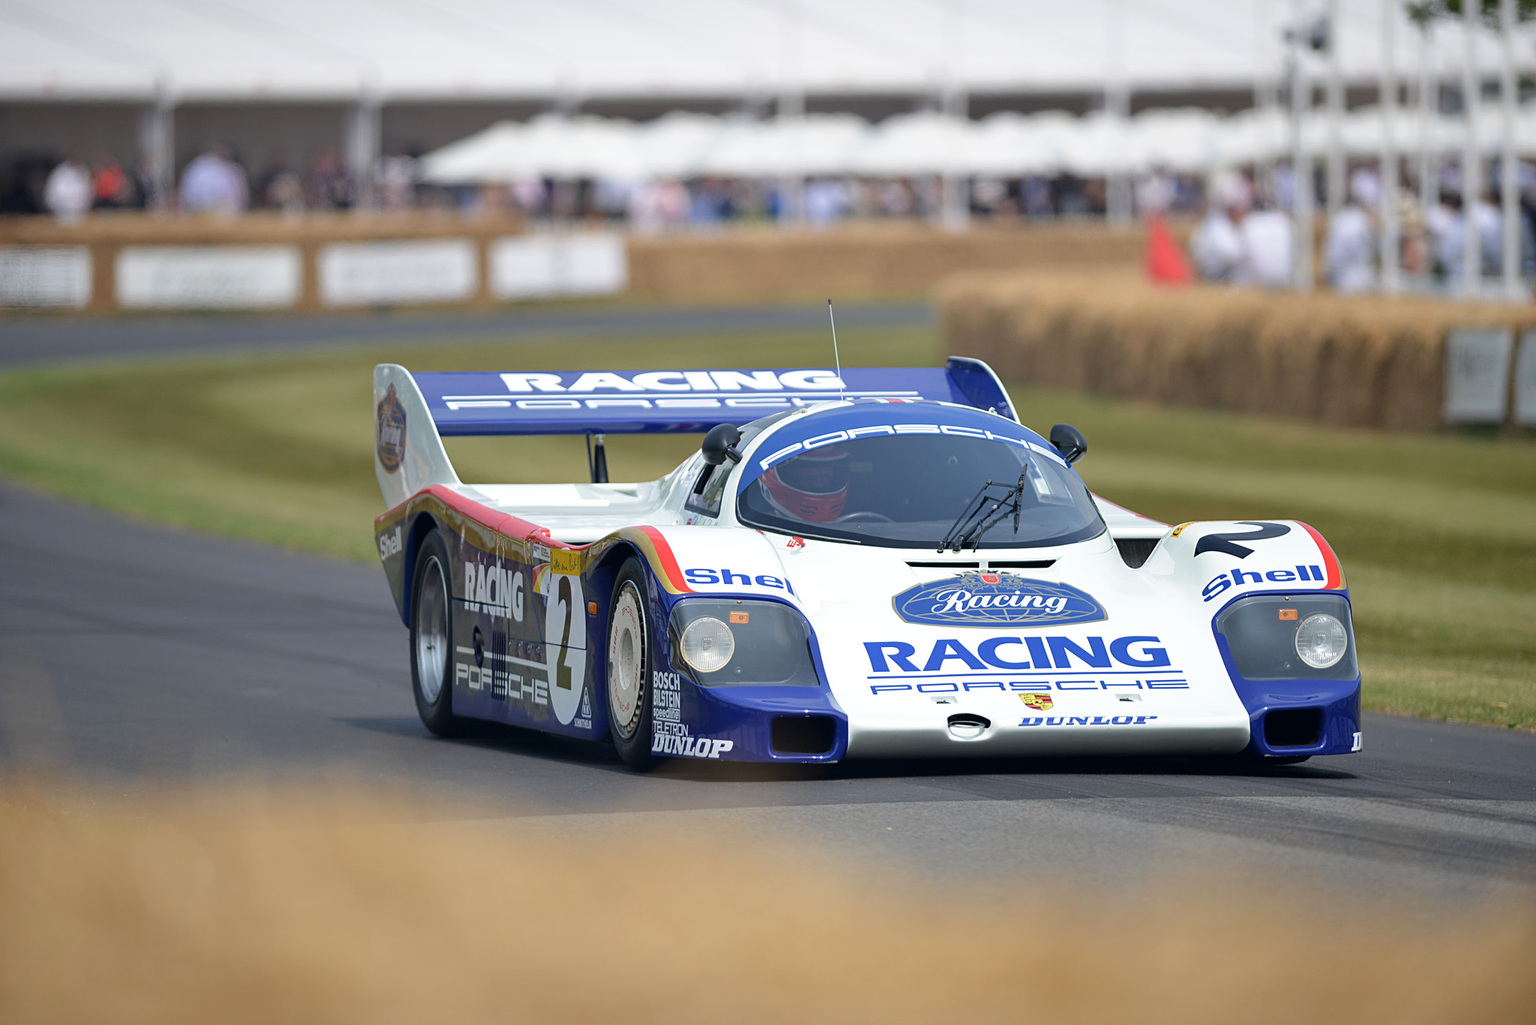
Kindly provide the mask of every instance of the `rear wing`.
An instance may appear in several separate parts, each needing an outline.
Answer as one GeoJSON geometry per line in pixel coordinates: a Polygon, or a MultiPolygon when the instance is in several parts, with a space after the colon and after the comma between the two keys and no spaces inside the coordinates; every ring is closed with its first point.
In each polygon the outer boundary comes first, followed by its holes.
{"type": "Polygon", "coordinates": [[[846,368],[840,374],[829,368],[758,370],[677,370],[598,372],[419,373],[414,376],[438,430],[443,436],[703,432],[721,423],[744,424],[779,411],[841,398],[891,401],[938,400],[980,407],[1017,419],[1004,388],[984,362],[966,358],[951,358],[944,368],[846,368]]]}
{"type": "Polygon", "coordinates": [[[943,368],[806,368],[759,370],[707,370],[412,373],[395,364],[375,367],[376,471],[386,503],[391,508],[430,484],[458,484],[440,439],[445,436],[659,433],[702,433],[721,423],[741,425],[771,414],[840,398],[892,402],[938,400],[990,410],[1015,421],[1019,418],[1004,387],[986,362],[965,357],[950,357],[943,368]]]}

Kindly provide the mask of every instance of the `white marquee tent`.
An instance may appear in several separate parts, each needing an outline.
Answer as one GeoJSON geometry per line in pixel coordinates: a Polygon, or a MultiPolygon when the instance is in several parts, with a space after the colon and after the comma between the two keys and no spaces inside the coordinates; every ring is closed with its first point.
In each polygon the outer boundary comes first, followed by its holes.
{"type": "MultiPolygon", "coordinates": [[[[135,0],[0,0],[0,98],[150,98],[160,93],[188,100],[350,99],[364,94],[381,100],[684,95],[764,96],[791,90],[830,93],[936,91],[947,84],[974,91],[1096,90],[1112,78],[1133,88],[1241,87],[1280,74],[1282,25],[1296,14],[1288,0],[649,0],[644,4],[602,0],[135,0]]],[[[1378,0],[1340,0],[1339,61],[1344,75],[1357,80],[1373,77],[1381,62],[1381,20],[1389,6],[1378,0]]],[[[1419,58],[1415,34],[1402,19],[1397,32],[1397,67],[1407,70],[1419,58]]],[[[1441,27],[1438,62],[1460,59],[1459,27],[1441,27]]],[[[1498,65],[1497,41],[1488,33],[1476,43],[1486,68],[1498,65]]],[[[1527,38],[1520,59],[1533,56],[1527,38]]]]}
{"type": "MultiPolygon", "coordinates": [[[[1120,124],[1102,113],[1079,118],[1055,112],[1028,116],[1002,112],[974,122],[928,113],[901,114],[874,126],[846,114],[760,121],[677,114],[647,125],[611,120],[544,115],[527,123],[503,122],[425,157],[424,179],[441,184],[504,182],[533,177],[633,180],[704,175],[771,177],[785,175],[946,176],[1049,174],[1064,171],[1087,175],[1142,172],[1157,167],[1194,174],[1288,157],[1291,143],[1288,123],[1279,110],[1251,111],[1225,118],[1200,109],[1151,110],[1120,124]]],[[[1379,155],[1384,122],[1377,107],[1347,113],[1341,124],[1342,149],[1351,157],[1371,159],[1379,155]]],[[[1433,117],[1426,124],[1433,149],[1449,151],[1461,146],[1465,123],[1458,117],[1433,117]]],[[[1536,157],[1536,103],[1522,106],[1515,122],[1516,151],[1536,157]]],[[[1482,150],[1495,155],[1504,137],[1497,110],[1488,106],[1477,119],[1482,150]]],[[[1410,150],[1420,139],[1421,123],[1415,110],[1399,110],[1393,125],[1398,146],[1410,150]]],[[[1305,125],[1310,151],[1321,152],[1328,142],[1325,119],[1316,116],[1305,125]]]]}

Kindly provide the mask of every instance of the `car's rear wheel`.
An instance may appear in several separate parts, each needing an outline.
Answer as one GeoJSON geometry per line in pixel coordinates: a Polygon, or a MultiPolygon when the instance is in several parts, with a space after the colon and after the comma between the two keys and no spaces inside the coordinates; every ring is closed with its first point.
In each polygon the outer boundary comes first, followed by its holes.
{"type": "Polygon", "coordinates": [[[418,712],[425,726],[435,734],[447,736],[458,732],[461,722],[452,711],[454,659],[449,561],[441,534],[434,529],[424,540],[417,558],[411,595],[410,640],[413,691],[418,712]]]}
{"type": "Polygon", "coordinates": [[[606,692],[610,735],[620,759],[633,769],[644,770],[652,767],[659,761],[652,753],[652,672],[654,663],[653,634],[648,607],[644,566],[638,558],[632,557],[624,563],[617,577],[609,609],[606,675],[606,692]]]}

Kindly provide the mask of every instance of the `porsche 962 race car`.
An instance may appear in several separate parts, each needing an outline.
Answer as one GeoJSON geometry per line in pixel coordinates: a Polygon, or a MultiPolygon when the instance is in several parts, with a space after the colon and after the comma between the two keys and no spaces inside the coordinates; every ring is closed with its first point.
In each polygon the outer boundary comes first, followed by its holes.
{"type": "Polygon", "coordinates": [[[1337,558],[1319,532],[1296,520],[1162,524],[1092,495],[1073,466],[1087,445],[1076,429],[1058,424],[1047,439],[1022,426],[1006,391],[984,362],[953,357],[944,367],[551,373],[418,373],[390,364],[375,368],[376,475],[388,510],[375,523],[379,554],[408,636],[416,708],[429,730],[450,735],[468,719],[490,720],[613,744],[626,764],[643,769],[666,757],[781,762],[833,762],[847,757],[1141,753],[1241,753],[1285,760],[1360,750],[1359,685],[1349,595],[1337,558]],[[590,482],[526,485],[461,483],[444,451],[443,435],[587,434],[590,482]],[[706,432],[700,449],[659,481],[608,483],[603,435],[624,432],[706,432]]]}

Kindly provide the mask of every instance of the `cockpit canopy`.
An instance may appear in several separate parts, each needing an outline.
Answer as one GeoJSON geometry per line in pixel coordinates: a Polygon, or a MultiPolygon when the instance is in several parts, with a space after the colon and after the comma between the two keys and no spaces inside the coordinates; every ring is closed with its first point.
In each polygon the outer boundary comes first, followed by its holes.
{"type": "Polygon", "coordinates": [[[992,482],[992,496],[1018,489],[1018,516],[1005,515],[974,539],[981,548],[1026,547],[1068,544],[1097,536],[1106,528],[1081,478],[1037,435],[1011,421],[983,412],[936,403],[845,405],[785,423],[766,435],[744,465],[737,493],[737,519],[744,524],[782,533],[895,547],[936,548],[983,486],[992,482]]]}

